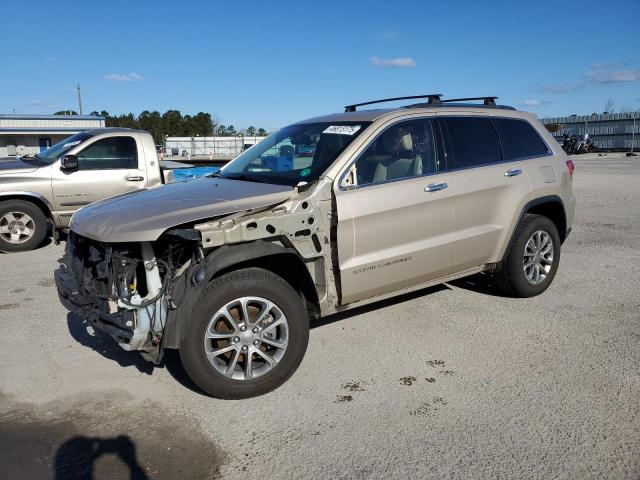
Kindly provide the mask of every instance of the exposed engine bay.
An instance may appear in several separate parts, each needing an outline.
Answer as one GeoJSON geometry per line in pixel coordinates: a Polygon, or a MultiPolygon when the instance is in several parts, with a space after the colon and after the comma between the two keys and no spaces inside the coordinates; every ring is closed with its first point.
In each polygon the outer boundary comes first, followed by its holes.
{"type": "Polygon", "coordinates": [[[156,257],[151,242],[123,244],[107,244],[95,241],[71,232],[68,239],[65,255],[61,260],[61,266],[55,273],[61,300],[69,309],[82,317],[89,324],[113,336],[125,350],[138,350],[150,360],[157,361],[164,333],[168,311],[177,308],[177,303],[170,293],[190,264],[196,260],[197,251],[195,244],[172,235],[170,231],[155,243],[155,249],[163,255],[156,257]]]}

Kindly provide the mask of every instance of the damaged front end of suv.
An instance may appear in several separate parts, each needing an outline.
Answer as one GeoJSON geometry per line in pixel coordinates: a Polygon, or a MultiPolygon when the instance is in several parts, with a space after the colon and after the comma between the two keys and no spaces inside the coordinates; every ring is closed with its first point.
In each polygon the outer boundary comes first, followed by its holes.
{"type": "Polygon", "coordinates": [[[146,359],[157,363],[161,358],[163,340],[169,312],[178,307],[171,293],[176,291],[176,285],[185,274],[189,266],[197,262],[198,248],[194,237],[189,238],[188,234],[196,232],[176,230],[167,232],[157,242],[123,243],[104,243],[70,232],[64,257],[60,260],[61,266],[55,273],[60,299],[67,309],[75,313],[88,324],[112,336],[124,350],[138,350],[146,359]],[[156,250],[162,254],[156,256],[156,250]]]}
{"type": "MultiPolygon", "coordinates": [[[[329,247],[331,208],[330,193],[331,181],[320,180],[314,189],[301,192],[297,189],[279,189],[278,193],[256,198],[248,210],[217,216],[166,230],[157,239],[138,242],[126,241],[98,241],[85,235],[89,222],[78,225],[79,219],[74,217],[65,252],[55,276],[61,302],[87,324],[112,336],[124,350],[138,351],[149,361],[160,363],[165,348],[180,348],[189,326],[189,320],[204,288],[213,278],[235,266],[251,263],[267,266],[289,280],[306,302],[306,311],[312,316],[318,316],[320,305],[337,296],[332,286],[327,292],[327,276],[331,276],[332,251],[329,247]],[[261,202],[272,203],[274,198],[287,200],[264,208],[261,202]]],[[[211,182],[212,188],[253,188],[255,184],[215,178],[198,180],[193,182],[211,182]]],[[[91,210],[83,208],[77,215],[82,220],[91,210]]],[[[121,240],[117,230],[105,236],[121,240]]],[[[122,231],[127,239],[134,233],[122,231]]]]}
{"type": "MultiPolygon", "coordinates": [[[[203,288],[216,274],[234,264],[276,255],[297,263],[298,271],[310,269],[319,283],[324,283],[324,248],[320,240],[328,234],[327,224],[320,215],[319,196],[329,194],[330,182],[324,188],[310,190],[302,194],[295,188],[212,177],[122,196],[82,209],[74,216],[64,255],[55,274],[60,300],[66,307],[88,324],[110,335],[126,350],[137,350],[148,360],[159,363],[164,348],[179,348],[186,331],[189,318],[203,288]],[[105,208],[122,210],[121,219],[129,216],[129,221],[115,224],[99,212],[105,208]],[[203,217],[205,211],[211,214],[210,218],[191,221],[163,231],[163,222],[203,217]],[[184,210],[171,210],[175,203],[193,206],[184,210]],[[231,199],[240,191],[244,192],[242,199],[231,199]],[[141,215],[145,205],[151,216],[141,215]],[[173,200],[163,204],[164,196],[173,200]],[[170,195],[164,189],[173,189],[170,195]]],[[[311,292],[312,281],[305,277],[307,294],[316,298],[311,292]]]]}

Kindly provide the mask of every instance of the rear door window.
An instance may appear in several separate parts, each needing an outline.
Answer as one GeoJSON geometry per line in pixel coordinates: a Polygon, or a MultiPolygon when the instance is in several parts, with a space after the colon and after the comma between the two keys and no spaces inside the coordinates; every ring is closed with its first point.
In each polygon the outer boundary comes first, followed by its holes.
{"type": "Polygon", "coordinates": [[[494,118],[494,122],[500,134],[505,160],[512,160],[520,158],[532,157],[545,155],[549,153],[548,149],[546,145],[532,125],[526,121],[517,119],[499,118],[494,118]]]}
{"type": "Polygon", "coordinates": [[[496,131],[489,118],[477,117],[442,117],[441,121],[449,141],[448,164],[450,169],[462,169],[501,161],[502,157],[499,139],[496,131]]]}

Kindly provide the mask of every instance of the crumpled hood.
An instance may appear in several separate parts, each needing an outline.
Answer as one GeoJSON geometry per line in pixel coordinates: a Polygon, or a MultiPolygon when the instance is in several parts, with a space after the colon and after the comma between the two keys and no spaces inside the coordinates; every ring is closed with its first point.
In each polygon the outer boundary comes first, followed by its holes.
{"type": "Polygon", "coordinates": [[[75,213],[71,221],[70,227],[74,232],[101,242],[126,242],[155,241],[166,229],[190,222],[201,221],[209,218],[277,204],[287,200],[294,192],[292,187],[279,185],[224,179],[217,177],[205,177],[194,180],[174,183],[150,189],[130,193],[97,202],[82,208],[75,213]]]}
{"type": "Polygon", "coordinates": [[[38,168],[36,165],[23,161],[19,158],[14,158],[10,157],[8,158],[0,158],[0,175],[9,174],[28,173],[34,171],[38,168]]]}

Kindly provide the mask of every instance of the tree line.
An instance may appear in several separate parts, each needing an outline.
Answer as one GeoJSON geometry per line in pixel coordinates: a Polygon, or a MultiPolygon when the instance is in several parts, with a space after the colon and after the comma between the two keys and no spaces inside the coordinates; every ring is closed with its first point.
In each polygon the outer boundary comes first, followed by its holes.
{"type": "MultiPolygon", "coordinates": [[[[133,114],[110,115],[107,111],[92,111],[89,115],[105,117],[105,127],[120,127],[147,130],[152,135],[156,144],[164,144],[166,136],[177,137],[214,136],[236,136],[240,135],[255,136],[266,136],[268,132],[263,128],[258,128],[251,126],[245,129],[236,129],[234,125],[219,124],[214,121],[209,113],[200,112],[195,115],[184,115],[178,110],[169,110],[162,114],[157,111],[143,111],[137,117],[133,114]]],[[[55,115],[77,115],[76,111],[69,110],[56,112],[55,115]]]]}

